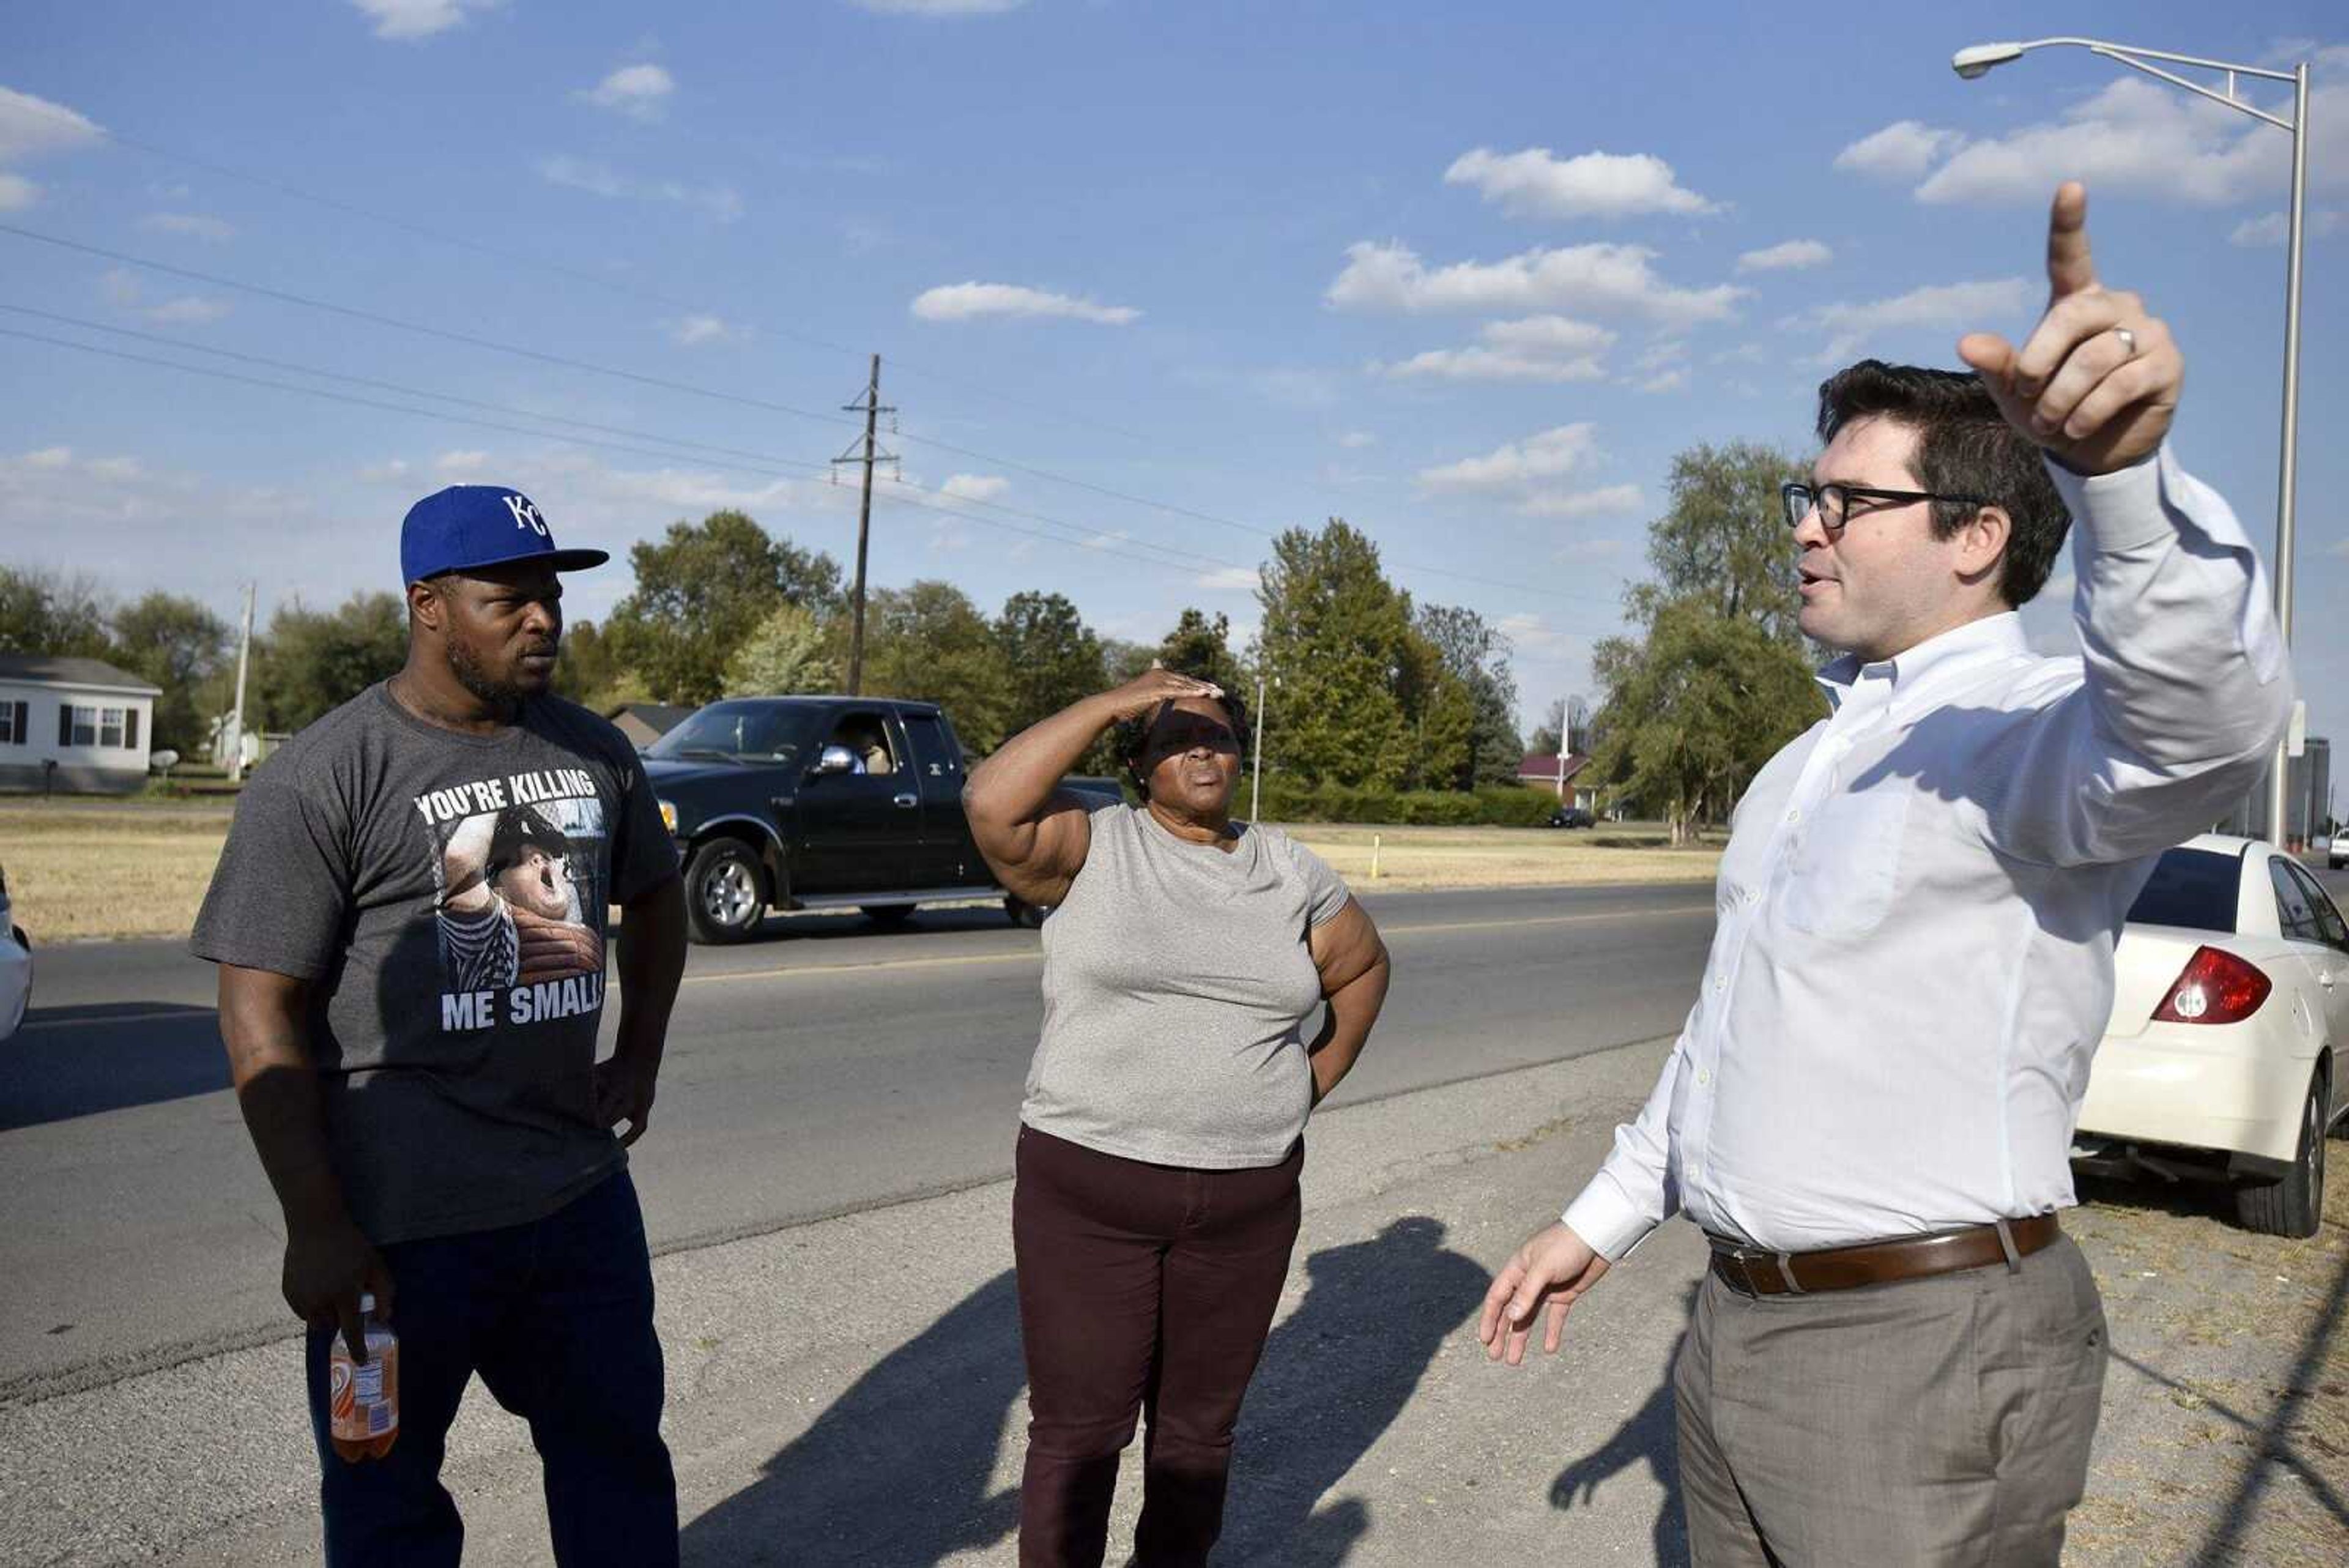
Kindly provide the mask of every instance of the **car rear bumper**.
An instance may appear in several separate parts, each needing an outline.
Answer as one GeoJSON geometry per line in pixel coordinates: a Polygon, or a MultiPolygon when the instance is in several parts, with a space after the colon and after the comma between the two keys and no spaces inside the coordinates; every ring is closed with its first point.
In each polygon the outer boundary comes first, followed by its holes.
{"type": "Polygon", "coordinates": [[[2294,1158],[2313,1057],[2287,1056],[2272,1049],[2274,1042],[2239,1026],[2213,1029],[2187,1025],[2153,1025],[2137,1037],[2105,1040],[2096,1054],[2078,1122],[2081,1138],[2172,1146],[2245,1157],[2249,1168],[2294,1158]]]}

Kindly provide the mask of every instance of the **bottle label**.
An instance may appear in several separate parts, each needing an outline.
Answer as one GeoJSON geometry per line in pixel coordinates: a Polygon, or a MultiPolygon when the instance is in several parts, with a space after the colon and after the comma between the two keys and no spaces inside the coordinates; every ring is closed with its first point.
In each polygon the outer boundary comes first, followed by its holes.
{"type": "Polygon", "coordinates": [[[384,1436],[398,1425],[397,1407],[387,1387],[389,1359],[397,1351],[378,1345],[365,1366],[353,1363],[339,1345],[330,1362],[329,1409],[331,1436],[349,1442],[384,1436]]]}

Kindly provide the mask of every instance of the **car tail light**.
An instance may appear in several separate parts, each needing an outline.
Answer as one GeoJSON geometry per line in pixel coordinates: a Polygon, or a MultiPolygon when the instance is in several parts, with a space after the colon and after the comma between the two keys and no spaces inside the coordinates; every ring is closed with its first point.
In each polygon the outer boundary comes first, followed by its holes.
{"type": "Polygon", "coordinates": [[[2262,970],[2235,955],[2209,946],[2199,947],[2151,1019],[2159,1023],[2224,1024],[2240,1022],[2255,1012],[2270,994],[2273,985],[2262,970]]]}

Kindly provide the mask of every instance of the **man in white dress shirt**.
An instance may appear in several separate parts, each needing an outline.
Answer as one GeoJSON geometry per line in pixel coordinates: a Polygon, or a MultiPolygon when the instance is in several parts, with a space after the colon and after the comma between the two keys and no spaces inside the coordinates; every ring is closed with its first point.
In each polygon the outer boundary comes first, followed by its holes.
{"type": "Polygon", "coordinates": [[[1674,1376],[1683,1499],[1698,1564],[2054,1564],[2085,1480],[2106,1356],[2100,1300],[2087,1266],[2055,1219],[2073,1201],[2068,1142],[2113,996],[2112,956],[2127,911],[2159,850],[2207,826],[2250,790],[2287,719],[2292,684],[2255,551],[2222,498],[2188,475],[2166,442],[2184,379],[2180,351],[2138,297],[2097,283],[2085,231],[2085,192],[2065,184],[2050,213],[2048,310],[2023,346],[1976,333],[1958,346],[1974,375],[1862,362],[1823,385],[1813,483],[1787,487],[1806,635],[1844,653],[1819,675],[1832,711],[1766,764],[1739,805],[1718,880],[1718,927],[1696,1002],[1650,1100],[1560,1221],[1534,1234],[1493,1282],[1478,1327],[1490,1354],[1516,1365],[1546,1306],[1545,1349],[1557,1351],[1569,1305],[1669,1215],[1686,1211],[1714,1248],[1674,1376]],[[2013,612],[2044,585],[2070,524],[2081,659],[2033,654],[2013,612]]]}

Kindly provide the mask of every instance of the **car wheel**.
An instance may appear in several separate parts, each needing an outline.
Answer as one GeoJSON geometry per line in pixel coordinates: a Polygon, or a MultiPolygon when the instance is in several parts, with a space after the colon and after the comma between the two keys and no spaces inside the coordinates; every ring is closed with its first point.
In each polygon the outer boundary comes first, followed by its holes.
{"type": "Polygon", "coordinates": [[[694,940],[708,943],[742,942],[757,931],[766,911],[761,869],[750,846],[734,838],[718,838],[702,845],[692,856],[685,875],[689,931],[694,940]]]}
{"type": "Polygon", "coordinates": [[[1050,911],[1045,908],[1030,903],[1015,896],[1006,896],[1004,906],[1007,915],[1015,925],[1027,929],[1040,929],[1050,911]]]}
{"type": "Polygon", "coordinates": [[[2318,1233],[2323,1205],[2326,1137],[2323,1121],[2325,1085],[2322,1076],[2313,1076],[2303,1109],[2298,1147],[2292,1170],[2281,1179],[2245,1186],[2237,1190],[2238,1220],[2245,1229],[2265,1234],[2305,1239],[2318,1233]]]}
{"type": "Polygon", "coordinates": [[[905,925],[915,912],[915,905],[885,905],[879,906],[860,907],[860,913],[871,923],[885,929],[895,929],[905,925]]]}

